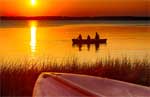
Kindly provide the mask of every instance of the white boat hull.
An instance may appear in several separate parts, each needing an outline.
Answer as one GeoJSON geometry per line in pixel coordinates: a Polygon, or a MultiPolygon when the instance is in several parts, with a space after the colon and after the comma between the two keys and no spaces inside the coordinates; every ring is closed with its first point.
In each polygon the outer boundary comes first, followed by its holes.
{"type": "Polygon", "coordinates": [[[72,74],[58,73],[42,73],[36,82],[33,93],[33,97],[150,97],[150,88],[148,87],[132,84],[120,81],[113,80],[105,78],[91,76],[83,75],[72,74]]]}

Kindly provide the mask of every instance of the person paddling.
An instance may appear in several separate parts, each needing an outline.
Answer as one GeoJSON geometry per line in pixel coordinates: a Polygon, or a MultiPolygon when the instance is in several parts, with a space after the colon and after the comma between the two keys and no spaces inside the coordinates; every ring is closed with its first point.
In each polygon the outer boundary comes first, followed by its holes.
{"type": "Polygon", "coordinates": [[[87,40],[90,40],[91,38],[89,34],[87,37],[87,40]]]}
{"type": "Polygon", "coordinates": [[[80,34],[78,38],[80,40],[82,40],[82,35],[80,34]]]}
{"type": "Polygon", "coordinates": [[[100,39],[100,37],[98,33],[96,31],[95,39],[98,40],[100,39]]]}

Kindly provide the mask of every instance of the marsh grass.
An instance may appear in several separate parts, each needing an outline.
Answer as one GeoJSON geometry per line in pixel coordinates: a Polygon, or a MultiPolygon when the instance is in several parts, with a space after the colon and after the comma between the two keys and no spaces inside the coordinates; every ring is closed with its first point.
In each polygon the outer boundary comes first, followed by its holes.
{"type": "Polygon", "coordinates": [[[6,60],[0,60],[0,82],[1,90],[0,92],[1,96],[32,96],[32,93],[35,82],[37,78],[41,72],[57,72],[70,73],[83,74],[95,76],[105,77],[109,78],[128,82],[147,86],[150,86],[150,64],[148,59],[139,60],[135,60],[131,62],[129,58],[125,57],[123,58],[108,58],[104,60],[101,59],[96,61],[95,63],[79,63],[77,58],[72,58],[72,60],[65,61],[61,63],[56,63],[54,60],[48,59],[45,61],[41,61],[23,60],[19,61],[19,60],[14,61],[6,60]]]}

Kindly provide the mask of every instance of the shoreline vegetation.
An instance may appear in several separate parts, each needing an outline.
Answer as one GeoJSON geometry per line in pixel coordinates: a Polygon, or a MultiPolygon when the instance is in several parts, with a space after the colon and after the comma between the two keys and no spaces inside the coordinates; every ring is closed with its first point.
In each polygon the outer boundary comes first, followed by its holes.
{"type": "Polygon", "coordinates": [[[125,57],[123,58],[108,58],[104,60],[100,59],[99,59],[94,63],[79,63],[77,58],[70,58],[72,59],[61,63],[52,62],[51,59],[47,59],[43,62],[39,60],[40,61],[25,60],[27,59],[21,60],[12,61],[8,60],[0,60],[0,81],[1,90],[0,95],[3,96],[32,96],[32,92],[34,87],[35,82],[40,74],[43,72],[54,72],[67,73],[82,74],[108,78],[127,82],[141,85],[146,86],[150,86],[150,63],[147,57],[141,60],[135,60],[131,62],[129,58],[125,57]]]}
{"type": "Polygon", "coordinates": [[[93,16],[89,17],[87,16],[82,17],[78,17],[64,16],[34,16],[30,17],[24,16],[0,16],[0,20],[150,20],[150,17],[148,16],[95,16],[91,17],[93,16]]]}

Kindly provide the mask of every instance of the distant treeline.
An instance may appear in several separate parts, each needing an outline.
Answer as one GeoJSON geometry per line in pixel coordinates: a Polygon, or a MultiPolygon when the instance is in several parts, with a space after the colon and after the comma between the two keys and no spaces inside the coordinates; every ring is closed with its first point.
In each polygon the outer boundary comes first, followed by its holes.
{"type": "Polygon", "coordinates": [[[137,16],[138,17],[134,16],[109,16],[95,17],[75,17],[61,16],[36,16],[32,17],[18,16],[0,16],[0,19],[3,20],[150,20],[150,17],[145,17],[143,16],[139,17],[137,16]]]}

